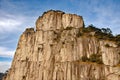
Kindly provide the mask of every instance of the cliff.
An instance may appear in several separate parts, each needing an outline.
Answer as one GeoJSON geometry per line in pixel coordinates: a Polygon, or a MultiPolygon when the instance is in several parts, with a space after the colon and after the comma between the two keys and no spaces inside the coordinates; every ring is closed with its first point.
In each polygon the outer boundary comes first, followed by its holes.
{"type": "Polygon", "coordinates": [[[5,76],[3,80],[120,80],[120,47],[115,44],[115,42],[107,40],[103,40],[99,39],[94,36],[94,32],[91,32],[83,34],[84,24],[82,17],[74,14],[67,14],[63,12],[59,11],[54,11],[50,10],[37,19],[36,24],[36,30],[33,29],[35,28],[30,28],[26,29],[20,37],[18,44],[11,67],[7,75],[8,76],[5,76]],[[104,46],[109,43],[109,47],[104,46]]]}

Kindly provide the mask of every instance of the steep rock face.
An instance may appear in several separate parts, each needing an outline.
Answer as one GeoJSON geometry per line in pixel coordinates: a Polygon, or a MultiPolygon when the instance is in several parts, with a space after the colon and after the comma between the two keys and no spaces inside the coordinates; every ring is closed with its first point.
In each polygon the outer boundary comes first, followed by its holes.
{"type": "Polygon", "coordinates": [[[37,21],[36,22],[36,30],[45,30],[43,31],[47,30],[51,30],[62,29],[66,29],[64,28],[69,27],[82,28],[84,26],[84,22],[83,21],[82,16],[80,16],[73,14],[65,14],[64,12],[58,11],[53,11],[51,10],[47,12],[42,15],[42,17],[39,17],[37,21]]]}
{"type": "Polygon", "coordinates": [[[84,23],[82,19],[82,17],[76,15],[70,14],[66,14],[62,12],[56,11],[48,11],[47,13],[43,14],[43,16],[38,19],[36,23],[36,30],[35,32],[33,28],[28,28],[21,36],[19,41],[18,44],[12,65],[6,77],[4,77],[4,80],[120,80],[120,66],[118,65],[120,61],[120,48],[116,46],[113,42],[103,40],[99,40],[92,36],[78,36],[80,31],[80,28],[84,28],[84,23]],[[82,56],[87,56],[88,58],[93,54],[99,54],[101,55],[101,59],[103,62],[103,64],[99,64],[91,62],[82,62],[81,60],[82,56]],[[112,47],[105,47],[106,44],[108,44],[112,47]]]}

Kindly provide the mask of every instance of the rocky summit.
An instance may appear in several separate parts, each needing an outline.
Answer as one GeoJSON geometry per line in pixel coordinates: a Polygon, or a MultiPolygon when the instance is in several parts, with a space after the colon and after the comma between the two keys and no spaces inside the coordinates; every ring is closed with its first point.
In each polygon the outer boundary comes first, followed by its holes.
{"type": "Polygon", "coordinates": [[[6,76],[4,76],[3,80],[120,80],[120,47],[113,41],[103,39],[95,37],[96,32],[92,31],[93,32],[86,33],[85,30],[84,22],[82,16],[81,16],[74,14],[68,14],[61,11],[58,11],[50,10],[48,11],[43,13],[43,15],[38,18],[36,22],[36,28],[27,28],[20,37],[18,44],[11,67],[8,72],[6,76]]]}

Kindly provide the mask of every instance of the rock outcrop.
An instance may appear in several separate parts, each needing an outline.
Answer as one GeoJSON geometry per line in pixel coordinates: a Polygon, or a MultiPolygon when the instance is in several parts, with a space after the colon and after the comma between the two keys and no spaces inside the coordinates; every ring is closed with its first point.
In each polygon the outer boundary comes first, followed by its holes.
{"type": "Polygon", "coordinates": [[[51,10],[47,12],[44,12],[44,14],[38,18],[37,22],[36,20],[36,30],[45,30],[43,31],[50,30],[65,29],[67,27],[81,28],[84,27],[84,23],[82,17],[83,16],[79,16],[75,14],[65,14],[64,12],[60,11],[55,11],[51,10]]]}
{"type": "Polygon", "coordinates": [[[94,36],[80,36],[80,29],[85,27],[84,26],[84,22],[81,16],[80,16],[73,14],[67,14],[63,12],[59,11],[49,11],[45,13],[40,17],[38,19],[36,22],[36,30],[32,29],[34,28],[29,28],[24,31],[19,40],[12,65],[8,73],[4,78],[4,80],[120,80],[120,47],[117,47],[115,43],[110,41],[96,39],[94,36]],[[82,57],[85,56],[89,58],[92,54],[101,55],[100,58],[102,60],[103,64],[98,64],[94,62],[85,61],[87,62],[80,61],[82,57]],[[104,45],[108,44],[112,47],[107,47],[104,45]]]}

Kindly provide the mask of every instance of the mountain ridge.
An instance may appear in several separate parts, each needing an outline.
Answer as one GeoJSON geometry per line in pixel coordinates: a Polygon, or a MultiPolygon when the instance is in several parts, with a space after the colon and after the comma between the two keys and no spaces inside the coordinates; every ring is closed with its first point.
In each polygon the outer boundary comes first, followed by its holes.
{"type": "Polygon", "coordinates": [[[80,16],[73,14],[67,14],[63,12],[59,11],[50,10],[37,19],[36,24],[36,30],[33,28],[27,28],[20,37],[18,44],[12,64],[12,65],[9,71],[3,80],[120,80],[120,65],[119,67],[120,61],[120,47],[118,44],[119,40],[119,34],[118,37],[114,40],[113,38],[115,38],[111,33],[110,29],[104,29],[106,28],[100,29],[96,28],[92,25],[91,25],[87,27],[84,26],[84,22],[82,16],[80,16]],[[111,43],[110,39],[113,39],[111,43]],[[118,41],[117,43],[114,42],[118,41]]]}

